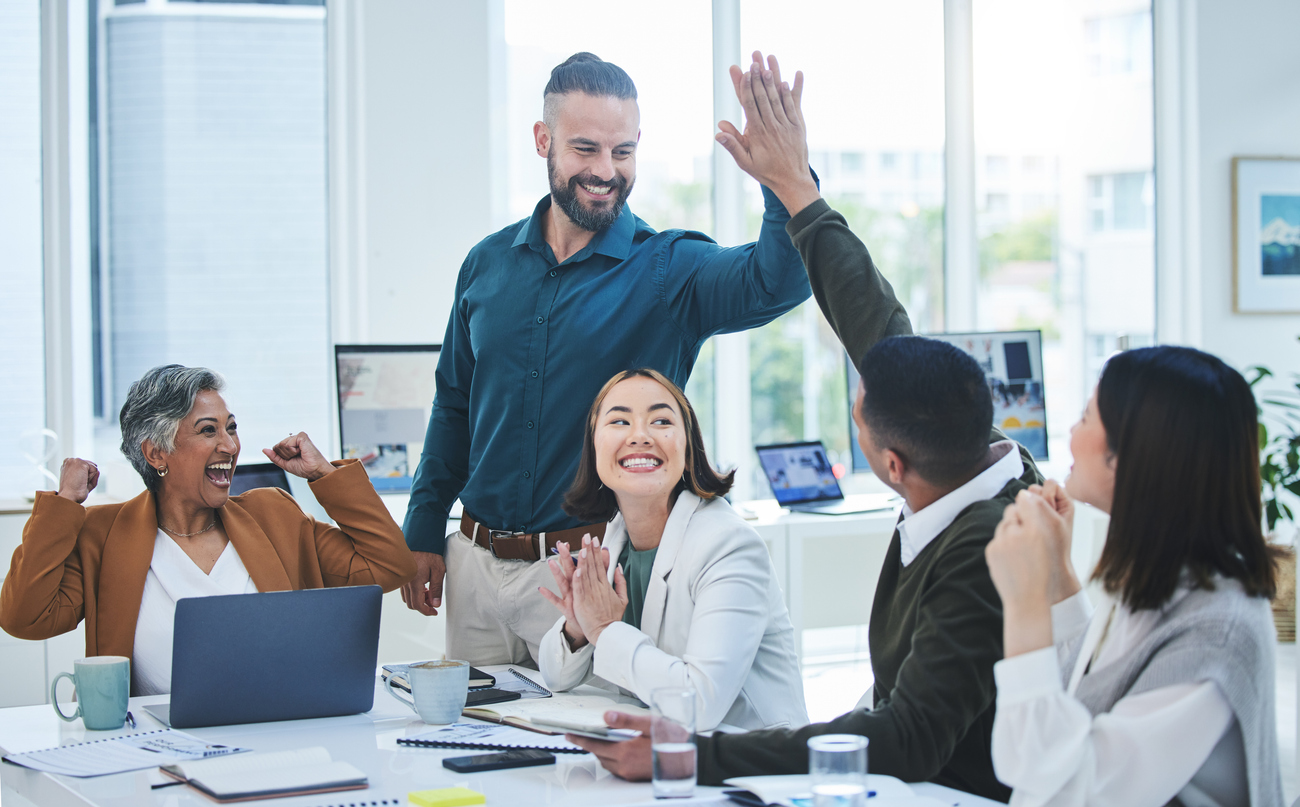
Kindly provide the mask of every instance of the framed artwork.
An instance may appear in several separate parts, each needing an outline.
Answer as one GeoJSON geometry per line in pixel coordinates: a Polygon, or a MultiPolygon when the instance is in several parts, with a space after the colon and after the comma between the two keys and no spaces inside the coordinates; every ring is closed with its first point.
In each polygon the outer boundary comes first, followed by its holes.
{"type": "Polygon", "coordinates": [[[1234,313],[1300,313],[1300,158],[1281,158],[1234,157],[1232,164],[1234,313]]]}

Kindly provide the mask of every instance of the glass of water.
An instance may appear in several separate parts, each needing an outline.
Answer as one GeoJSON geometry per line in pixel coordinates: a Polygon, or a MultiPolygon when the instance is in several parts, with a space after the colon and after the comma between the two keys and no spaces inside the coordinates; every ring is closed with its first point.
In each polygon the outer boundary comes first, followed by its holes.
{"type": "Polygon", "coordinates": [[[829,734],[811,737],[808,741],[809,761],[814,807],[866,807],[867,764],[867,738],[859,735],[829,734]]]}
{"type": "Polygon", "coordinates": [[[696,782],[696,747],[692,739],[695,731],[696,692],[687,686],[655,689],[651,694],[652,721],[651,732],[653,763],[653,793],[656,798],[688,798],[693,796],[696,782]]]}

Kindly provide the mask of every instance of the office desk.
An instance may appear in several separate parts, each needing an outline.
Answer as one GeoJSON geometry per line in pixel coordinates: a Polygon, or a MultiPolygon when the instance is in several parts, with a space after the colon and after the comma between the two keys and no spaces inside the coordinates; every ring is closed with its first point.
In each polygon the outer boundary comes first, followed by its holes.
{"type": "MultiPolygon", "coordinates": [[[[591,755],[557,755],[557,765],[460,775],[442,767],[441,758],[476,753],[472,750],[408,748],[397,745],[397,738],[418,734],[429,729],[408,709],[388,696],[377,682],[374,709],[364,715],[186,730],[210,742],[247,747],[254,751],[274,751],[316,746],[327,747],[334,759],[348,760],[366,773],[371,784],[368,790],[259,801],[267,806],[306,807],[361,805],[388,798],[405,805],[407,792],[460,785],[485,793],[488,805],[537,805],[728,804],[720,788],[698,787],[696,799],[654,802],[650,783],[629,783],[609,775],[591,755]]],[[[153,790],[149,786],[166,780],[156,769],[83,779],[46,774],[5,763],[0,764],[0,802],[5,807],[142,807],[210,807],[215,803],[185,785],[153,790]]],[[[138,728],[107,732],[86,732],[79,720],[69,724],[58,719],[48,705],[0,709],[0,751],[14,753],[162,728],[141,707],[166,700],[165,695],[130,699],[138,728]]],[[[957,807],[992,807],[998,803],[939,786],[924,784],[914,786],[918,793],[957,807]]]]}

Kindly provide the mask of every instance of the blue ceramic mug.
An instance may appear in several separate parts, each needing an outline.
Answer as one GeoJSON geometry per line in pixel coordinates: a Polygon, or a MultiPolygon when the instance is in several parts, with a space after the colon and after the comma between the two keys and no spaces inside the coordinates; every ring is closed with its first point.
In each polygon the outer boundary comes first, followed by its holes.
{"type": "Polygon", "coordinates": [[[127,712],[130,687],[130,659],[122,656],[95,656],[74,661],[74,673],[61,672],[53,680],[51,686],[51,703],[58,716],[69,723],[81,717],[86,730],[112,730],[121,728],[124,724],[127,712]],[[58,681],[66,677],[73,681],[78,705],[76,711],[70,716],[62,712],[59,706],[56,693],[58,681]]]}
{"type": "Polygon", "coordinates": [[[466,705],[470,666],[468,662],[459,660],[441,660],[412,664],[405,672],[389,676],[385,681],[385,687],[389,694],[412,708],[426,724],[449,724],[457,721],[466,705]],[[392,688],[394,677],[404,677],[413,697],[407,699],[392,688]]]}

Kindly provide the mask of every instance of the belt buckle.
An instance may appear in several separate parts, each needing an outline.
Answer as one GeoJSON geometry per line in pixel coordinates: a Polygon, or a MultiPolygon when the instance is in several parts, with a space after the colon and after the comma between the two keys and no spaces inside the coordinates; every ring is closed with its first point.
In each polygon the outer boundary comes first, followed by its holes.
{"type": "Polygon", "coordinates": [[[501,559],[496,553],[493,540],[497,537],[512,537],[526,534],[522,531],[496,530],[489,529],[489,548],[490,553],[494,558],[501,559]]]}

